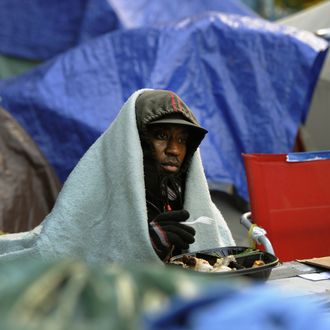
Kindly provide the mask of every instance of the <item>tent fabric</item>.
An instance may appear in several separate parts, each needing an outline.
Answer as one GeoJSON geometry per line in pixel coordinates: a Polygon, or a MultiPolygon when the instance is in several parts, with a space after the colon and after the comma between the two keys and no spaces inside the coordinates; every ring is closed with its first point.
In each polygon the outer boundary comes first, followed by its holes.
{"type": "MultiPolygon", "coordinates": [[[[297,13],[276,21],[276,23],[295,27],[299,29],[309,31],[314,33],[320,29],[330,28],[330,0],[325,2],[307,9],[297,13]]],[[[328,54],[327,58],[324,64],[324,66],[321,72],[321,78],[329,82],[330,84],[330,55],[328,54]]]]}
{"type": "Polygon", "coordinates": [[[36,0],[31,1],[11,0],[1,0],[0,5],[0,54],[15,56],[35,60],[46,60],[88,40],[119,28],[138,27],[160,22],[165,23],[178,20],[184,17],[211,10],[244,15],[257,16],[237,0],[180,0],[180,2],[171,0],[155,0],[151,1],[141,0],[128,1],[106,0],[77,0],[73,1],[61,0],[52,1],[36,0]]]}
{"type": "Polygon", "coordinates": [[[113,32],[93,40],[65,53],[27,73],[16,78],[0,82],[0,93],[3,105],[29,133],[42,150],[60,178],[63,182],[86,150],[114,119],[122,103],[136,90],[143,88],[169,89],[175,92],[191,107],[199,122],[210,132],[200,147],[207,178],[211,188],[216,189],[223,183],[229,183],[235,186],[239,195],[248,200],[245,175],[241,153],[285,153],[292,150],[299,125],[306,116],[312,92],[327,50],[327,43],[311,34],[282,26],[278,26],[260,19],[244,16],[207,13],[165,26],[139,28],[113,32]]]}
{"type": "Polygon", "coordinates": [[[118,25],[117,18],[111,7],[106,0],[77,0],[73,1],[61,0],[52,1],[36,0],[31,1],[11,0],[2,0],[0,3],[0,53],[34,60],[44,60],[54,56],[86,40],[116,29],[118,25]]]}
{"type": "Polygon", "coordinates": [[[283,24],[287,24],[293,26],[298,27],[307,31],[316,32],[316,30],[329,27],[330,17],[329,18],[330,6],[330,2],[329,0],[313,6],[294,14],[285,17],[276,21],[278,23],[283,24]]]}
{"type": "Polygon", "coordinates": [[[308,327],[318,330],[325,330],[329,328],[330,324],[327,307],[321,305],[310,296],[293,296],[288,294],[280,293],[276,289],[262,285],[253,285],[248,287],[216,290],[216,288],[206,294],[189,301],[181,299],[174,300],[170,306],[161,313],[155,317],[148,319],[146,330],[188,330],[220,329],[229,330],[233,329],[238,330],[258,330],[271,329],[302,330],[308,327]]]}
{"type": "MultiPolygon", "coordinates": [[[[330,122],[330,92],[330,56],[329,51],[324,62],[313,96],[308,116],[306,121],[302,127],[301,133],[302,131],[303,142],[307,150],[323,150],[330,149],[330,135],[328,127],[328,123],[330,122]]],[[[290,26],[315,33],[317,30],[321,29],[330,28],[330,1],[327,1],[277,21],[276,23],[290,26]]]]}
{"type": "Polygon", "coordinates": [[[0,209],[0,231],[8,233],[13,233],[30,230],[41,223],[44,218],[50,211],[53,206],[60,188],[60,182],[37,146],[27,134],[20,126],[5,110],[0,108],[0,194],[1,198],[0,209]]]}
{"type": "Polygon", "coordinates": [[[145,0],[134,1],[126,0],[108,0],[119,19],[121,27],[126,28],[135,28],[145,26],[150,26],[156,24],[163,24],[176,21],[183,18],[193,16],[208,11],[216,11],[228,14],[233,14],[254,17],[258,15],[238,0],[180,0],[180,2],[169,0],[155,0],[151,1],[145,0]]]}

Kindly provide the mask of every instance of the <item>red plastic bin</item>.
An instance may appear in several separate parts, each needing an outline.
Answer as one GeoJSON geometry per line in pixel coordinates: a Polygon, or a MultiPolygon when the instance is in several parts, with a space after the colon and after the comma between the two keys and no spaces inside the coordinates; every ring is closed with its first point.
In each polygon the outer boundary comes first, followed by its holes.
{"type": "Polygon", "coordinates": [[[253,222],[265,229],[278,258],[283,261],[298,259],[326,256],[330,256],[330,159],[299,162],[286,162],[286,154],[243,154],[247,178],[252,217],[253,222]]]}

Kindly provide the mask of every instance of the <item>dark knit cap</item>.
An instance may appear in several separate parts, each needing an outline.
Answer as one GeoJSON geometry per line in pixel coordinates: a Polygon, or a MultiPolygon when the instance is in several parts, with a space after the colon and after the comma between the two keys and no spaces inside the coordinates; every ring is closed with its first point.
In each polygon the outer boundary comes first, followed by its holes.
{"type": "Polygon", "coordinates": [[[137,123],[140,133],[145,134],[149,125],[166,124],[186,125],[190,130],[194,143],[194,149],[196,149],[208,131],[201,127],[189,107],[185,104],[181,98],[171,91],[163,90],[151,90],[143,92],[137,99],[136,104],[136,111],[137,123]]]}

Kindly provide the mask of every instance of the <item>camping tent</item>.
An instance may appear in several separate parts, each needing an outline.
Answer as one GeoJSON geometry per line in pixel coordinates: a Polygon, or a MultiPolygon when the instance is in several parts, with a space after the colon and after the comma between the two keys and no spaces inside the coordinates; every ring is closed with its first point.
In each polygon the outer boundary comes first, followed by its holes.
{"type": "Polygon", "coordinates": [[[168,0],[77,0],[73,1],[61,0],[52,1],[36,0],[32,1],[10,0],[1,0],[0,5],[0,54],[9,55],[32,60],[47,60],[69,49],[103,34],[120,29],[134,28],[162,23],[163,24],[208,11],[217,11],[234,14],[247,15],[256,17],[257,15],[237,0],[182,0],[178,1],[168,0]]]}
{"type": "Polygon", "coordinates": [[[208,11],[218,11],[231,14],[236,14],[256,17],[255,13],[237,0],[180,0],[180,10],[178,10],[178,2],[170,0],[155,0],[151,1],[139,0],[130,1],[116,0],[78,0],[74,1],[60,0],[48,2],[41,0],[28,1],[14,0],[1,0],[0,5],[0,79],[14,76],[40,63],[87,41],[104,34],[115,30],[171,22],[189,16],[208,11]]]}
{"type": "MultiPolygon", "coordinates": [[[[315,90],[310,108],[309,114],[302,130],[303,139],[306,149],[313,150],[330,149],[330,132],[329,128],[330,118],[330,54],[328,54],[322,70],[315,90]]],[[[325,2],[283,19],[277,21],[277,23],[284,24],[308,31],[315,32],[321,29],[330,28],[330,1],[325,2]]]]}
{"type": "Polygon", "coordinates": [[[45,158],[41,153],[38,147],[14,119],[11,115],[4,110],[0,108],[0,195],[1,199],[0,208],[0,231],[8,233],[12,233],[30,230],[39,224],[50,211],[53,206],[60,188],[60,184],[58,179],[45,158]]]}
{"type": "Polygon", "coordinates": [[[310,34],[278,26],[259,18],[210,12],[184,19],[176,23],[116,31],[97,38],[65,53],[16,78],[0,82],[0,93],[3,107],[13,115],[38,144],[61,179],[65,179],[85,151],[114,119],[121,106],[131,93],[140,88],[156,88],[169,89],[178,93],[193,110],[201,123],[210,131],[201,147],[207,177],[212,189],[217,189],[223,183],[234,184],[240,196],[247,199],[246,181],[241,153],[258,152],[288,152],[292,150],[298,127],[307,114],[311,95],[328,45],[324,41],[310,34]]]}

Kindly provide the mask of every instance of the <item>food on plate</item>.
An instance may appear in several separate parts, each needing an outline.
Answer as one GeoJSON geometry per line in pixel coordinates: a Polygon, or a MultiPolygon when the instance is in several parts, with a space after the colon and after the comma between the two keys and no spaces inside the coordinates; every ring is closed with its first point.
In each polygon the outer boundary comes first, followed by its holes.
{"type": "MultiPolygon", "coordinates": [[[[234,255],[230,255],[223,257],[217,257],[211,256],[212,261],[206,260],[206,259],[190,255],[184,255],[180,258],[174,257],[170,259],[169,264],[174,265],[180,266],[186,269],[190,269],[201,272],[224,272],[236,270],[240,269],[244,269],[245,267],[239,264],[236,259],[234,255]]],[[[261,260],[257,260],[253,263],[252,267],[259,267],[266,264],[261,260]]]]}

